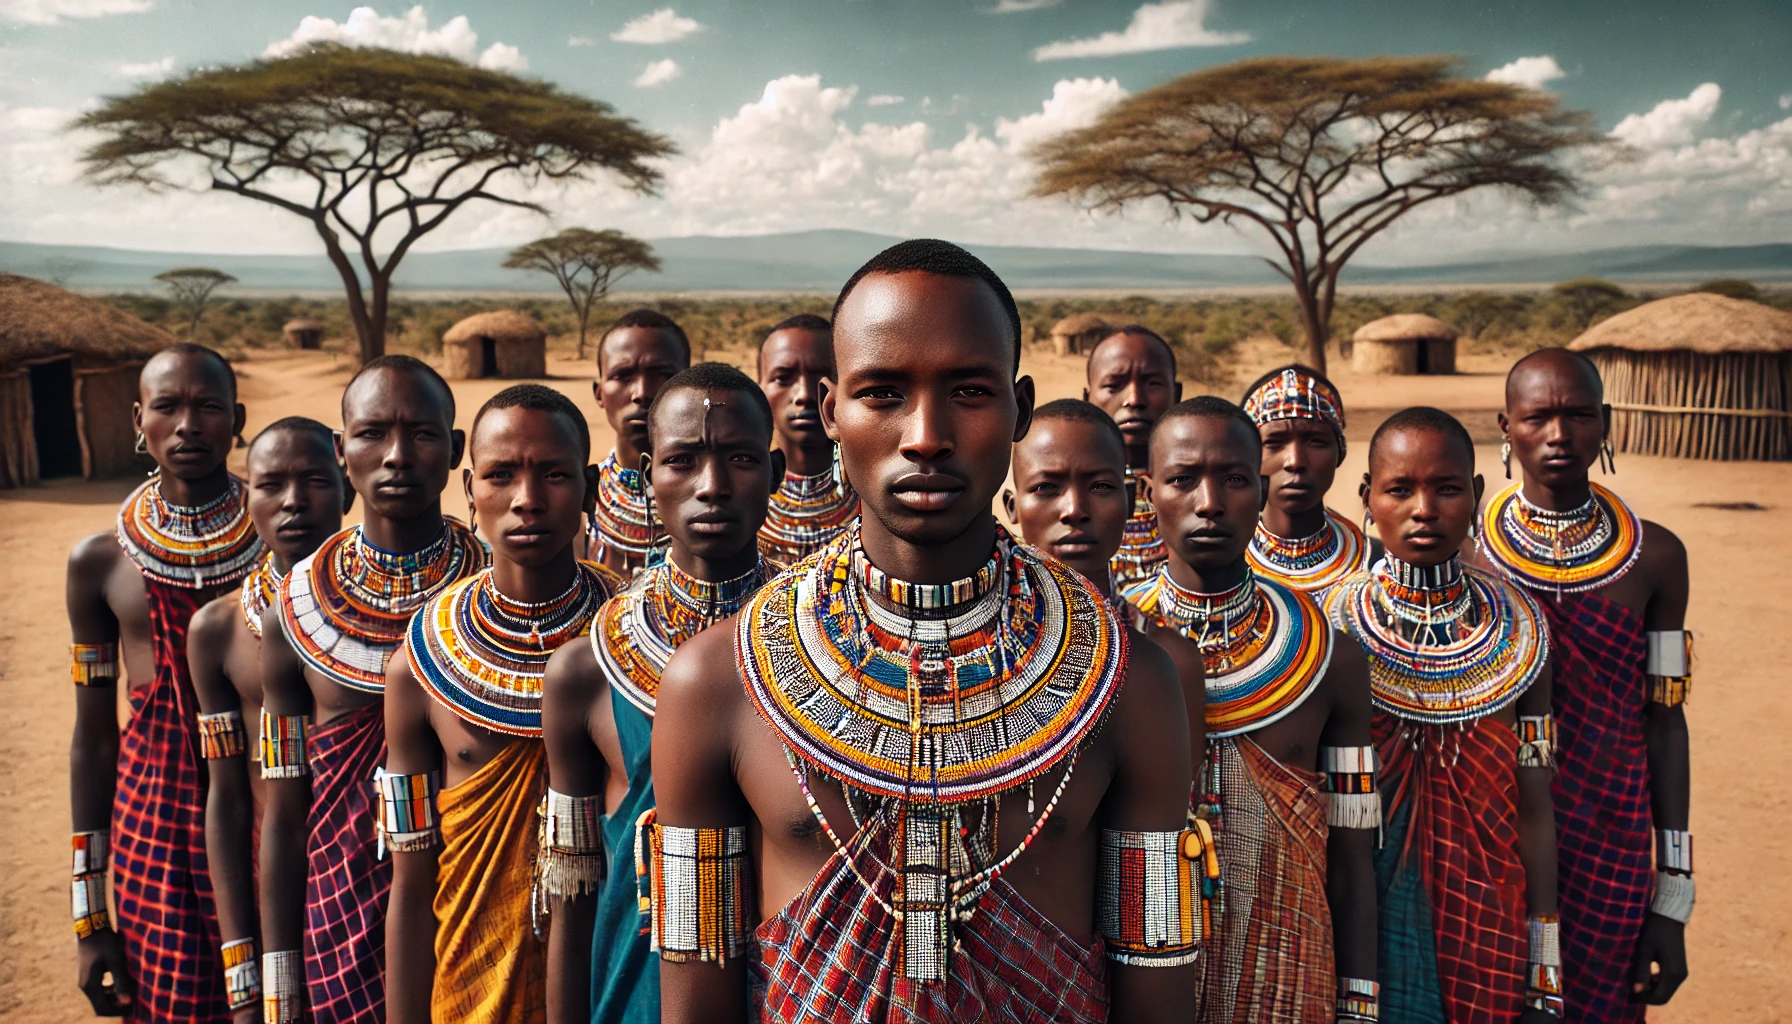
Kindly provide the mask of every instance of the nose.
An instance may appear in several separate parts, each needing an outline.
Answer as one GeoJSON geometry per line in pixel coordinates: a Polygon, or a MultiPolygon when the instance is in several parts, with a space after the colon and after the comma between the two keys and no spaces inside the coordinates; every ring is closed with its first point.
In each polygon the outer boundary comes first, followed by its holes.
{"type": "Polygon", "coordinates": [[[650,403],[654,393],[657,389],[657,381],[651,374],[639,373],[631,378],[628,388],[628,392],[631,403],[646,408],[650,403]]]}
{"type": "Polygon", "coordinates": [[[1223,517],[1224,506],[1220,499],[1221,488],[1218,481],[1204,478],[1197,485],[1193,493],[1195,511],[1202,519],[1215,520],[1223,517]]]}
{"type": "Polygon", "coordinates": [[[389,440],[382,457],[382,466],[391,469],[403,469],[411,467],[414,463],[413,441],[406,430],[392,430],[389,435],[389,440]]]}
{"type": "Polygon", "coordinates": [[[1423,522],[1435,522],[1439,517],[1440,510],[1437,496],[1427,488],[1417,491],[1411,517],[1416,521],[1423,522]]]}
{"type": "Polygon", "coordinates": [[[813,378],[806,375],[800,375],[792,386],[790,394],[793,404],[800,408],[813,408],[817,403],[819,387],[819,378],[813,378]]]}
{"type": "Polygon", "coordinates": [[[1123,394],[1123,405],[1128,408],[1143,408],[1146,404],[1145,385],[1140,381],[1135,380],[1128,384],[1123,394]]]}
{"type": "Polygon", "coordinates": [[[713,504],[728,500],[731,496],[730,480],[722,458],[718,456],[699,460],[695,481],[695,490],[694,495],[698,501],[708,504],[713,504]]]}
{"type": "Polygon", "coordinates": [[[1546,419],[1543,432],[1543,439],[1546,445],[1553,447],[1567,447],[1570,439],[1565,418],[1557,416],[1552,416],[1546,419]]]}
{"type": "Polygon", "coordinates": [[[540,512],[544,510],[546,489],[544,483],[537,474],[524,472],[518,475],[518,481],[512,492],[511,507],[516,511],[540,512]]]}
{"type": "Polygon", "coordinates": [[[1079,524],[1088,522],[1090,518],[1087,495],[1084,489],[1072,486],[1065,489],[1059,503],[1058,512],[1058,520],[1062,523],[1069,525],[1079,524]]]}
{"type": "Polygon", "coordinates": [[[281,506],[283,511],[290,513],[304,511],[308,506],[308,490],[303,481],[295,480],[287,483],[283,490],[281,506]]]}
{"type": "Polygon", "coordinates": [[[1306,450],[1306,446],[1297,439],[1292,442],[1283,446],[1282,468],[1287,472],[1298,474],[1310,468],[1311,463],[1306,450]]]}
{"type": "Polygon", "coordinates": [[[955,449],[950,416],[950,398],[924,395],[917,399],[907,415],[900,447],[901,454],[909,461],[926,464],[950,458],[955,449]]]}

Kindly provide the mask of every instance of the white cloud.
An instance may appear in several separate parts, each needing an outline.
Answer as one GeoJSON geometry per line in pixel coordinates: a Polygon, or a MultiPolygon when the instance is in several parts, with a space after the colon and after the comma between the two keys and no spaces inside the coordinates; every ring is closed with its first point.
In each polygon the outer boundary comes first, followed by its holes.
{"type": "Polygon", "coordinates": [[[1167,2],[1144,4],[1134,11],[1126,29],[1106,32],[1098,36],[1054,42],[1038,48],[1033,53],[1035,61],[1117,55],[1178,48],[1233,45],[1250,41],[1250,34],[1237,32],[1227,33],[1210,31],[1204,23],[1209,11],[1209,0],[1167,0],[1167,2]]]}
{"type": "Polygon", "coordinates": [[[155,0],[0,0],[0,19],[28,24],[53,25],[64,19],[91,19],[120,14],[140,13],[151,9],[155,0]]]}
{"type": "Polygon", "coordinates": [[[570,47],[591,47],[595,45],[596,41],[593,37],[585,36],[570,36],[566,45],[570,47]]]}
{"type": "Polygon", "coordinates": [[[1541,89],[1546,83],[1565,77],[1566,73],[1552,55],[1522,57],[1489,72],[1484,77],[1488,81],[1536,89],[1541,89]]]}
{"type": "Polygon", "coordinates": [[[654,45],[679,41],[701,30],[703,26],[694,19],[678,15],[672,8],[662,8],[651,13],[635,18],[610,35],[610,40],[626,43],[654,45]]]}
{"type": "Polygon", "coordinates": [[[1026,12],[1051,7],[1060,4],[1064,0],[998,0],[997,5],[990,11],[997,14],[1026,12]]]}
{"type": "Polygon", "coordinates": [[[1626,143],[1645,150],[1686,144],[1692,141],[1697,128],[1711,119],[1719,105],[1723,91],[1717,84],[1708,82],[1696,87],[1686,98],[1661,101],[1646,114],[1632,114],[1619,121],[1611,135],[1626,143]]]}
{"type": "Polygon", "coordinates": [[[1040,112],[1026,115],[1015,120],[997,119],[995,132],[1015,153],[1025,153],[1041,142],[1062,132],[1090,125],[1109,107],[1128,96],[1127,91],[1113,78],[1078,78],[1055,82],[1052,96],[1045,101],[1040,112]]]}
{"type": "Polygon", "coordinates": [[[673,59],[662,59],[648,64],[642,72],[634,81],[634,85],[641,88],[653,88],[675,80],[683,74],[682,69],[673,59]]]}
{"type": "Polygon", "coordinates": [[[165,76],[173,70],[174,58],[170,56],[155,61],[141,62],[124,62],[113,65],[112,74],[118,77],[129,78],[157,78],[165,76]]]}
{"type": "Polygon", "coordinates": [[[1783,110],[1792,109],[1792,93],[1783,94],[1778,97],[1778,106],[1783,110]]]}
{"type": "Polygon", "coordinates": [[[886,94],[871,95],[866,101],[868,107],[877,107],[899,105],[905,102],[904,96],[886,94]]]}
{"type": "Polygon", "coordinates": [[[386,18],[367,6],[354,8],[344,22],[317,16],[305,16],[291,35],[268,46],[262,55],[275,58],[290,56],[318,43],[336,43],[353,47],[380,47],[409,53],[442,55],[487,69],[517,73],[528,70],[528,63],[515,46],[496,42],[481,53],[478,49],[478,36],[465,15],[456,16],[435,29],[430,28],[427,12],[422,5],[415,5],[402,16],[386,18]]]}

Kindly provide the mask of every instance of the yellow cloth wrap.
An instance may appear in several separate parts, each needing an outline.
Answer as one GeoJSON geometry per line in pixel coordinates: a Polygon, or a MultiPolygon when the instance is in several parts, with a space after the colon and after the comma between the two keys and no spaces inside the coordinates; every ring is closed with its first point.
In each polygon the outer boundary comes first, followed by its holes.
{"type": "Polygon", "coordinates": [[[533,935],[530,898],[537,855],[536,810],[546,788],[545,747],[539,739],[519,739],[510,743],[469,779],[439,792],[437,803],[442,837],[434,908],[437,921],[435,948],[437,966],[432,995],[432,1019],[440,1024],[519,1024],[546,1021],[545,947],[533,935]]]}

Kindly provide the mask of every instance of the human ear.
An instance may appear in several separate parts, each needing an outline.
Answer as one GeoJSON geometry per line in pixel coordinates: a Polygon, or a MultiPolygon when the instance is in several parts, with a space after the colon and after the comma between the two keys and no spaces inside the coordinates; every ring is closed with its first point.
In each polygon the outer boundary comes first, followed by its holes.
{"type": "Polygon", "coordinates": [[[459,467],[465,452],[466,442],[466,433],[460,429],[452,429],[451,434],[451,443],[452,447],[450,468],[459,467]]]}
{"type": "Polygon", "coordinates": [[[1004,487],[1002,494],[1002,501],[1005,514],[1010,523],[1017,523],[1015,495],[1012,488],[1004,487]]]}
{"type": "Polygon", "coordinates": [[[770,490],[774,492],[778,489],[785,475],[787,463],[786,455],[781,449],[773,448],[770,452],[769,466],[770,470],[770,490]]]}
{"type": "Polygon", "coordinates": [[[583,470],[586,488],[584,497],[581,504],[582,510],[587,514],[594,512],[599,488],[600,471],[597,465],[586,465],[583,470]]]}
{"type": "Polygon", "coordinates": [[[831,376],[823,376],[817,381],[820,392],[820,399],[818,409],[825,435],[837,444],[839,439],[835,418],[837,382],[831,376]]]}
{"type": "Polygon", "coordinates": [[[1023,439],[1029,430],[1035,405],[1035,387],[1031,376],[1023,376],[1016,381],[1014,388],[1018,411],[1013,441],[1017,443],[1023,439]]]}
{"type": "Polygon", "coordinates": [[[1477,505],[1483,496],[1485,488],[1485,480],[1481,473],[1476,473],[1473,478],[1472,486],[1477,505]]]}

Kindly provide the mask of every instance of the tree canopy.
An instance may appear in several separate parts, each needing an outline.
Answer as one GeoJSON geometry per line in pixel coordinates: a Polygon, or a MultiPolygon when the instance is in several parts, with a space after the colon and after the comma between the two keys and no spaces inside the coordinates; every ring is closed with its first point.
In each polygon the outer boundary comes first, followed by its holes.
{"type": "Polygon", "coordinates": [[[86,174],[95,183],[175,188],[182,180],[181,166],[197,164],[214,189],[266,203],[311,221],[343,282],[364,361],[383,353],[391,276],[413,244],[470,202],[488,202],[545,213],[540,203],[505,190],[504,186],[579,181],[605,172],[628,191],[653,194],[662,177],[652,161],[675,153],[673,144],[599,101],[563,91],[550,83],[470,66],[446,57],[322,45],[292,57],[205,68],[108,99],[72,125],[103,136],[83,153],[86,174]],[[351,249],[367,279],[365,291],[351,249]]]}
{"type": "Polygon", "coordinates": [[[1578,147],[1609,145],[1584,112],[1560,110],[1554,97],[1539,90],[1458,76],[1455,58],[1428,56],[1350,60],[1314,57],[1265,57],[1196,72],[1132,96],[1109,109],[1093,125],[1047,139],[1032,154],[1039,168],[1035,195],[1072,197],[1097,210],[1114,211],[1142,201],[1163,201],[1173,216],[1255,226],[1269,235],[1281,256],[1267,261],[1292,283],[1302,311],[1310,362],[1321,370],[1339,272],[1364,244],[1419,205],[1478,189],[1500,188],[1540,204],[1559,203],[1578,191],[1578,177],[1558,157],[1578,147]]]}
{"type": "Polygon", "coordinates": [[[209,267],[187,267],[173,269],[157,275],[156,280],[163,282],[168,288],[176,306],[185,311],[188,317],[187,337],[192,341],[212,293],[222,286],[238,281],[233,275],[209,267]]]}
{"type": "Polygon", "coordinates": [[[638,270],[661,271],[661,262],[647,242],[619,231],[570,228],[556,235],[539,239],[512,250],[503,263],[505,268],[541,271],[551,275],[566,295],[579,321],[579,357],[585,356],[589,317],[593,306],[605,297],[616,282],[638,270]]]}

